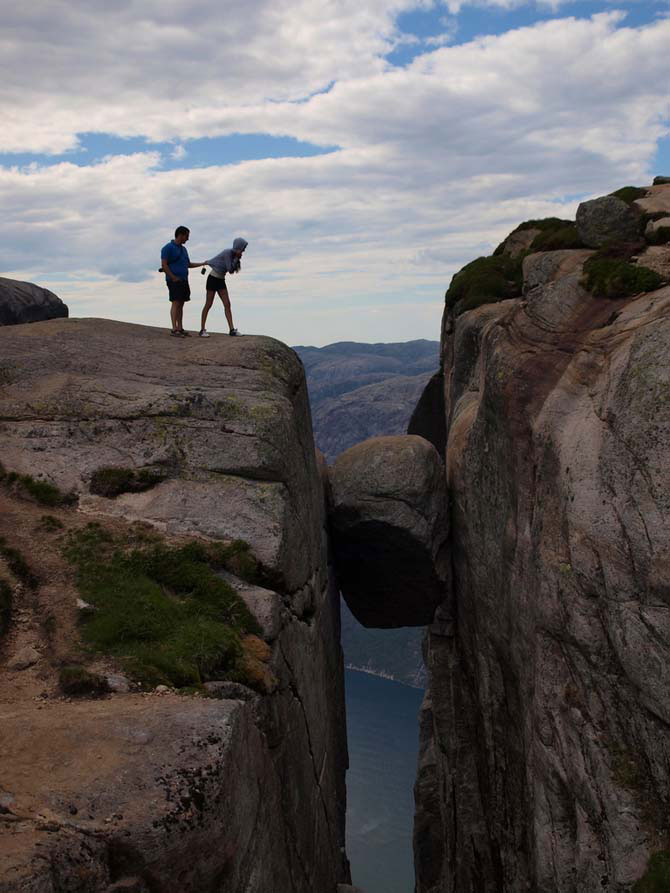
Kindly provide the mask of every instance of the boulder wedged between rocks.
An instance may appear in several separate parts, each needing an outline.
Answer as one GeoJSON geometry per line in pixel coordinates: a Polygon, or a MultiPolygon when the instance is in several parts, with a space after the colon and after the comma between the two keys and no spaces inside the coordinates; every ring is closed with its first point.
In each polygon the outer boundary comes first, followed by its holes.
{"type": "Polygon", "coordinates": [[[434,447],[428,441],[414,435],[371,438],[341,454],[329,470],[332,498],[330,521],[338,579],[342,593],[352,613],[364,626],[385,628],[424,625],[431,622],[436,607],[445,598],[449,575],[447,541],[446,490],[443,465],[434,447]]]}
{"type": "Polygon", "coordinates": [[[49,290],[32,283],[0,277],[0,326],[16,325],[58,318],[68,317],[68,307],[58,296],[49,290]]]}

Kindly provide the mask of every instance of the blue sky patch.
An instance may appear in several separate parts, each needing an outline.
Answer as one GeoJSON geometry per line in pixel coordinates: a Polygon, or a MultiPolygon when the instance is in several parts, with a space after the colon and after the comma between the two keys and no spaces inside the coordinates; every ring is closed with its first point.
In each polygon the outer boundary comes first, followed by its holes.
{"type": "Polygon", "coordinates": [[[8,167],[15,166],[24,167],[32,163],[51,165],[67,162],[81,166],[89,166],[99,162],[107,156],[124,155],[146,152],[159,152],[162,158],[161,169],[187,169],[234,164],[242,161],[288,157],[307,157],[335,152],[338,146],[323,147],[288,137],[277,137],[264,134],[236,134],[220,137],[189,140],[182,143],[150,142],[141,137],[124,138],[110,134],[98,133],[78,134],[80,144],[77,149],[57,155],[50,155],[23,153],[0,153],[0,166],[8,167]]]}

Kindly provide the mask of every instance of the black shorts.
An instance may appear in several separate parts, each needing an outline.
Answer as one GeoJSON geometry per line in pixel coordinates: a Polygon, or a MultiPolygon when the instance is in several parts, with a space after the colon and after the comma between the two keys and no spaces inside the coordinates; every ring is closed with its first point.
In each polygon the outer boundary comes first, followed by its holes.
{"type": "Polygon", "coordinates": [[[169,295],[169,301],[185,302],[190,300],[190,287],[187,280],[176,280],[178,281],[167,280],[167,284],[169,295]]]}
{"type": "Polygon", "coordinates": [[[226,289],[226,283],[225,278],[221,278],[217,277],[210,273],[207,278],[206,283],[206,291],[212,291],[217,292],[223,289],[226,289]]]}

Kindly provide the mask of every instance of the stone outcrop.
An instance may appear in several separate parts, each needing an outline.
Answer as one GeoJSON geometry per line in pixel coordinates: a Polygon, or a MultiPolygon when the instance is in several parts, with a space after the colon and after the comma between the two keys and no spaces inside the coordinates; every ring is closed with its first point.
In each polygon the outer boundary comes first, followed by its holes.
{"type": "Polygon", "coordinates": [[[639,236],[639,210],[613,195],[609,195],[584,202],[579,205],[576,216],[577,230],[583,243],[592,248],[597,248],[609,242],[618,241],[635,241],[639,236]]]}
{"type": "Polygon", "coordinates": [[[339,581],[342,593],[352,613],[365,626],[385,627],[420,626],[430,622],[448,582],[448,563],[444,545],[448,535],[443,465],[434,447],[418,435],[372,438],[343,453],[330,469],[332,500],[330,520],[339,581]]]}
{"type": "Polygon", "coordinates": [[[32,283],[0,277],[0,326],[13,325],[66,317],[68,316],[68,308],[59,297],[52,292],[32,283]]]}
{"type": "Polygon", "coordinates": [[[670,455],[670,413],[667,345],[670,339],[670,287],[624,300],[595,299],[581,288],[579,272],[583,251],[551,260],[529,257],[525,263],[529,288],[525,298],[486,305],[457,317],[445,313],[443,346],[447,432],[446,471],[450,505],[452,584],[430,627],[425,646],[430,683],[421,714],[421,751],[416,788],[415,850],[418,893],[474,891],[628,891],[645,872],[650,853],[668,848],[670,788],[670,609],[668,599],[670,572],[670,455]]]}
{"type": "Polygon", "coordinates": [[[344,778],[346,750],[338,597],[329,569],[322,481],[317,471],[303,368],[292,350],[269,338],[171,340],[162,330],[99,320],[56,320],[1,330],[0,354],[8,371],[0,395],[0,453],[6,470],[47,482],[73,494],[77,507],[45,510],[0,489],[0,535],[26,558],[41,582],[33,592],[17,584],[13,616],[0,659],[1,746],[0,889],[4,893],[56,890],[90,893],[131,890],[312,893],[333,891],[350,880],[344,849],[344,778]],[[273,683],[264,694],[235,682],[209,685],[216,701],[171,692],[147,694],[123,685],[101,699],[63,699],[54,680],[66,649],[76,649],[77,592],[58,549],[48,554],[45,529],[66,530],[90,519],[124,532],[134,521],[150,525],[171,541],[245,539],[264,566],[268,589],[228,576],[260,623],[264,643],[256,643],[273,683]],[[162,481],[150,490],[106,498],[89,493],[91,477],[101,466],[157,470],[162,481]],[[39,662],[20,671],[7,664],[27,643],[37,647],[39,662]]]}

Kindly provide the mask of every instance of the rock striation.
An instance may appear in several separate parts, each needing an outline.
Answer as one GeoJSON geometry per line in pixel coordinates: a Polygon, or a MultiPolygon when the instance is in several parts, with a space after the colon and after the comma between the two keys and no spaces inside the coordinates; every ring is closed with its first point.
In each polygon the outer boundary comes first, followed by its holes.
{"type": "MultiPolygon", "coordinates": [[[[6,543],[40,572],[30,591],[17,583],[12,619],[0,657],[0,748],[3,752],[0,811],[0,891],[68,890],[74,893],[109,893],[113,890],[222,891],[244,893],[333,891],[350,880],[344,849],[344,773],[347,761],[339,631],[339,597],[329,570],[322,483],[316,466],[303,367],[291,349],[269,338],[171,340],[161,330],[100,320],[55,320],[1,330],[0,353],[8,371],[0,395],[0,452],[5,470],[58,487],[76,500],[75,508],[44,510],[0,489],[0,531],[6,543]],[[62,699],[54,683],[63,649],[75,648],[77,611],[90,610],[77,596],[56,552],[45,560],[47,531],[90,519],[122,532],[132,524],[148,525],[172,542],[245,540],[264,567],[266,585],[249,585],[231,574],[227,576],[258,620],[264,642],[256,639],[255,651],[267,664],[267,684],[254,690],[237,682],[210,683],[211,699],[176,694],[164,686],[145,694],[105,667],[106,679],[122,680],[109,696],[62,699]],[[89,492],[94,472],[109,465],[156,473],[157,483],[150,489],[107,498],[89,492]],[[7,664],[29,642],[37,646],[38,662],[21,670],[7,664]]],[[[0,577],[9,574],[0,556],[0,577]]]]}
{"type": "Polygon", "coordinates": [[[68,317],[68,308],[57,295],[46,289],[31,283],[0,277],[0,326],[13,325],[64,317],[68,317]]]}
{"type": "MultiPolygon", "coordinates": [[[[670,472],[670,374],[666,357],[670,332],[670,286],[621,300],[595,299],[581,285],[580,268],[586,252],[576,249],[525,258],[526,296],[482,306],[459,315],[445,311],[442,346],[446,424],[446,474],[450,505],[452,583],[428,632],[425,648],[430,681],[420,720],[421,749],[416,786],[415,851],[418,893],[476,891],[629,891],[646,872],[650,855],[670,849],[670,600],[670,472]]],[[[637,207],[658,214],[670,212],[670,187],[658,184],[637,207]]],[[[600,201],[593,228],[604,234],[620,226],[609,199],[600,201]]]]}

